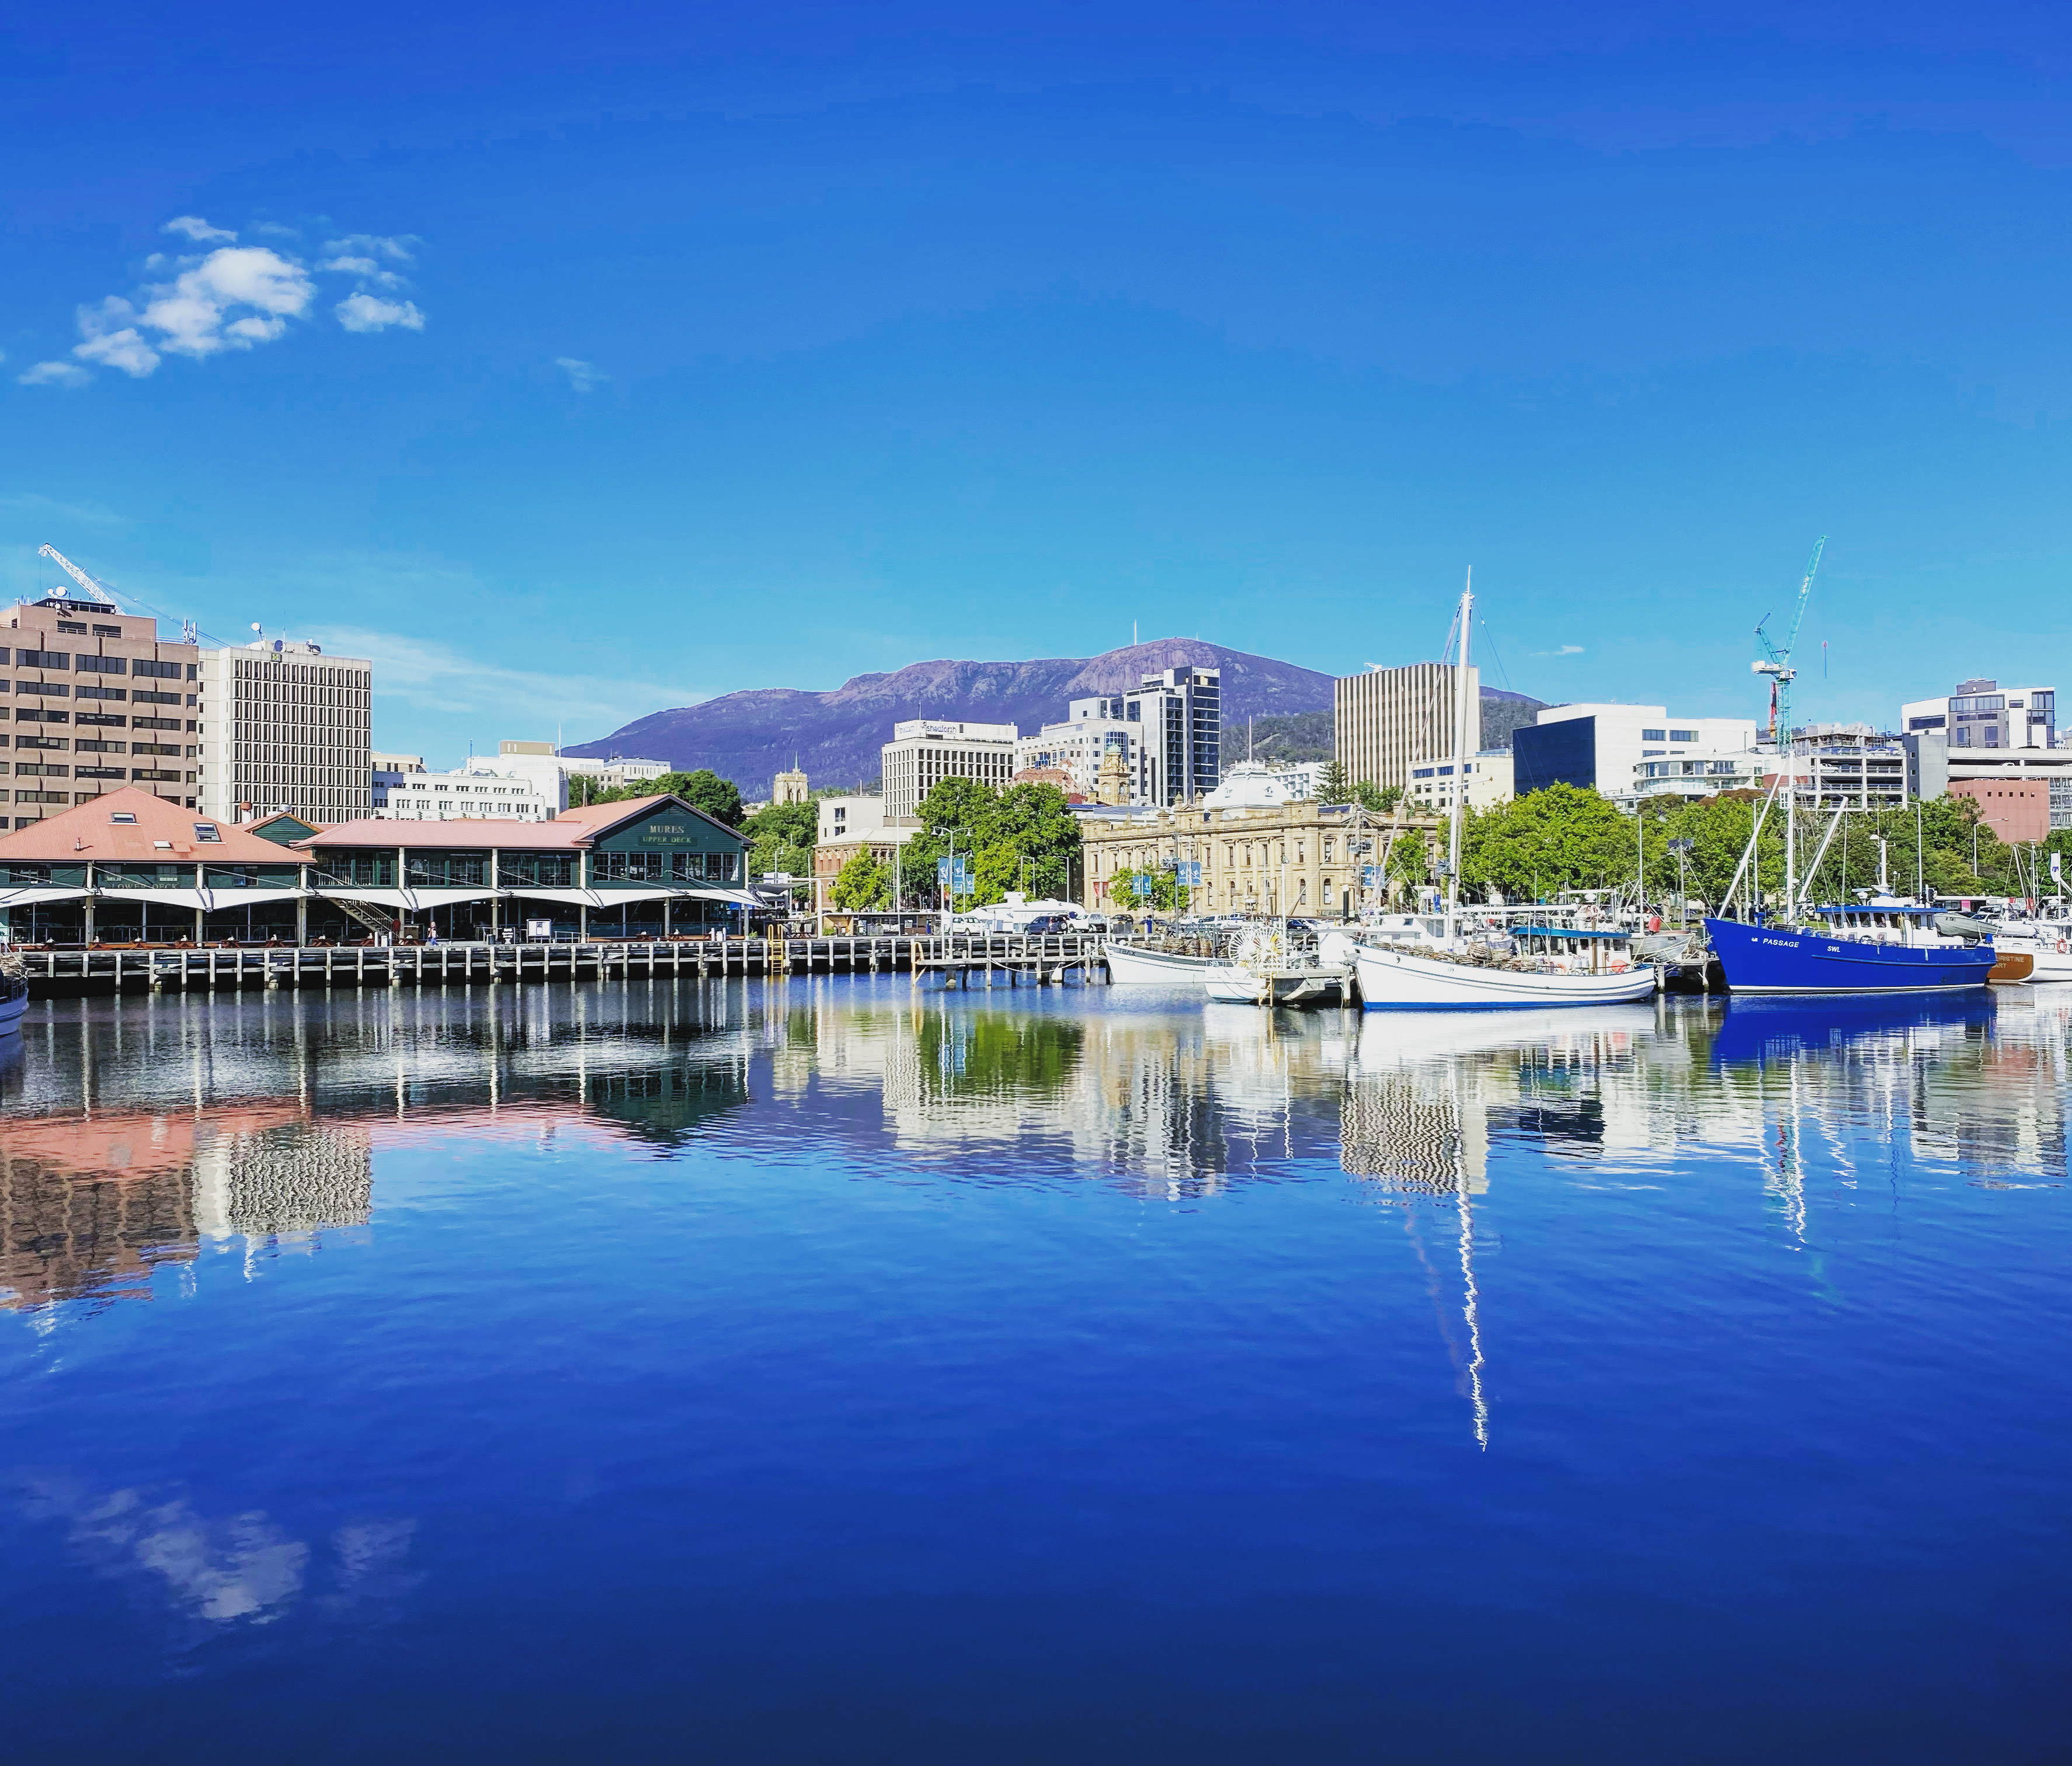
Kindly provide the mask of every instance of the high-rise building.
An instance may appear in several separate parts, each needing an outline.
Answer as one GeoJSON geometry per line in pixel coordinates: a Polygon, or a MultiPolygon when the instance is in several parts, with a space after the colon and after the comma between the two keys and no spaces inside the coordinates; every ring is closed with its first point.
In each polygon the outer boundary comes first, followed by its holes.
{"type": "Polygon", "coordinates": [[[1138,688],[1069,700],[1067,720],[1017,741],[1018,770],[1055,767],[1070,774],[1077,790],[1091,798],[1100,794],[1104,770],[1112,781],[1118,768],[1128,786],[1127,803],[1160,807],[1205,795],[1222,782],[1220,671],[1214,668],[1178,667],[1143,677],[1138,688]]]}
{"type": "Polygon", "coordinates": [[[919,803],[937,783],[948,778],[964,778],[999,789],[1008,786],[1016,768],[1015,753],[1018,730],[1014,725],[922,719],[896,722],[892,740],[881,747],[883,818],[891,824],[911,820],[919,803]]]}
{"type": "Polygon", "coordinates": [[[290,810],[325,823],[366,816],[371,808],[371,661],[326,655],[317,644],[263,639],[251,645],[201,651],[202,704],[200,789],[195,807],[225,820],[279,810],[290,810]]]}
{"type": "Polygon", "coordinates": [[[7,617],[0,662],[13,712],[0,708],[12,730],[0,736],[0,775],[6,775],[12,827],[20,829],[107,791],[130,784],[189,808],[198,807],[196,746],[204,685],[199,678],[203,653],[195,643],[160,641],[155,618],[124,612],[112,603],[56,594],[14,607],[7,617]]]}
{"type": "MultiPolygon", "coordinates": [[[[1337,759],[1351,782],[1403,787],[1410,784],[1412,765],[1431,755],[1451,754],[1455,747],[1455,666],[1428,662],[1338,679],[1334,689],[1334,748],[1337,759]]],[[[1466,689],[1470,709],[1469,747],[1471,753],[1481,749],[1479,671],[1471,666],[1467,671],[1466,689]]]]}

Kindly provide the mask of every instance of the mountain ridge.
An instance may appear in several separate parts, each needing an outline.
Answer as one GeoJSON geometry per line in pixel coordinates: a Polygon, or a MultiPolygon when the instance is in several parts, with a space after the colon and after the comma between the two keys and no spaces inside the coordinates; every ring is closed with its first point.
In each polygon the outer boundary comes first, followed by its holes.
{"type": "MultiPolygon", "coordinates": [[[[566,748],[571,756],[602,758],[620,756],[660,760],[681,770],[706,767],[735,782],[750,799],[769,796],[774,774],[799,764],[815,786],[874,783],[879,774],[879,751],[895,722],[917,717],[1014,724],[1024,735],[1065,719],[1069,699],[1127,691],[1171,667],[1214,667],[1221,670],[1226,745],[1247,718],[1330,711],[1334,676],[1199,639],[1167,639],[1123,647],[1094,656],[990,662],[947,658],[917,662],[898,670],[857,675],[828,692],[779,688],[749,688],[638,717],[602,739],[566,748]]],[[[1485,688],[1482,698],[1524,699],[1485,688]]]]}

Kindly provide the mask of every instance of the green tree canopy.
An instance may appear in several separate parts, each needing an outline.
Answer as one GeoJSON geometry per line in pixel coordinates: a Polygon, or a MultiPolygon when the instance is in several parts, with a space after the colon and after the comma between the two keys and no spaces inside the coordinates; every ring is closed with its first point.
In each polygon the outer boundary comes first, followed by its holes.
{"type": "Polygon", "coordinates": [[[741,827],[745,815],[743,802],[738,786],[705,768],[691,771],[670,771],[656,779],[601,791],[578,775],[569,781],[571,804],[606,803],[665,795],[677,796],[733,829],[741,827]]]}
{"type": "Polygon", "coordinates": [[[1634,822],[1594,790],[1559,783],[1466,816],[1462,841],[1462,881],[1464,889],[1479,893],[1494,887],[1509,901],[1527,901],[1545,899],[1564,889],[1608,888],[1632,882],[1637,851],[1634,822]]]}
{"type": "Polygon", "coordinates": [[[1081,844],[1079,824],[1069,812],[1064,793],[1052,785],[1022,783],[1009,786],[1004,792],[967,778],[948,778],[939,782],[916,807],[920,830],[905,848],[902,885],[911,901],[931,902],[935,899],[937,860],[954,852],[964,859],[976,887],[968,904],[983,906],[1000,902],[1012,890],[1037,897],[1068,898],[1081,844]]]}
{"type": "Polygon", "coordinates": [[[811,803],[765,805],[741,823],[741,831],[750,837],[750,875],[756,877],[773,872],[804,876],[812,874],[813,851],[817,840],[817,807],[811,803]]]}
{"type": "Polygon", "coordinates": [[[845,863],[831,885],[830,898],[834,907],[843,911],[859,911],[881,909],[890,905],[890,872],[866,849],[858,851],[845,863]]]}

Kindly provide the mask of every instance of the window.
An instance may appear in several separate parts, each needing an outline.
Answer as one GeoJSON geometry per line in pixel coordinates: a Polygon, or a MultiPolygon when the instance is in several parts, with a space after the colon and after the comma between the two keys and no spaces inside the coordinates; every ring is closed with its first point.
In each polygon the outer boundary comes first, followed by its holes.
{"type": "Polygon", "coordinates": [[[110,817],[111,824],[118,825],[134,825],[137,820],[134,812],[112,812],[110,817]]]}
{"type": "Polygon", "coordinates": [[[93,635],[97,636],[120,638],[122,635],[122,628],[118,625],[110,625],[96,624],[92,627],[93,635]]]}
{"type": "Polygon", "coordinates": [[[16,688],[17,693],[47,696],[70,696],[71,688],[68,684],[35,682],[17,680],[16,688]]]}
{"type": "Polygon", "coordinates": [[[81,684],[78,687],[76,696],[84,699],[122,701],[127,698],[126,689],[81,684]]]}
{"type": "MultiPolygon", "coordinates": [[[[160,692],[146,689],[137,689],[131,693],[134,702],[175,705],[181,704],[181,696],[175,693],[160,692]]],[[[121,697],[121,694],[117,692],[108,696],[121,697]]]]}
{"type": "Polygon", "coordinates": [[[130,673],[134,676],[178,680],[181,675],[181,665],[173,662],[162,662],[143,659],[133,659],[130,664],[130,673]]]}
{"type": "Polygon", "coordinates": [[[1698,741],[1698,731],[1695,729],[1671,729],[1667,740],[1675,743],[1690,743],[1698,741]]]}
{"type": "Polygon", "coordinates": [[[207,823],[197,823],[194,825],[195,838],[199,843],[221,844],[220,832],[216,824],[207,823]]]}
{"type": "Polygon", "coordinates": [[[88,630],[84,622],[76,622],[60,620],[56,622],[56,629],[61,633],[85,635],[88,630]]]}
{"type": "Polygon", "coordinates": [[[23,649],[17,651],[17,661],[19,666],[49,670],[68,670],[71,666],[71,653],[23,649]]]}
{"type": "Polygon", "coordinates": [[[76,668],[83,672],[121,675],[125,671],[125,658],[80,655],[76,658],[76,668]]]}
{"type": "Polygon", "coordinates": [[[1642,729],[1640,733],[1641,739],[1645,742],[1662,742],[1667,739],[1663,729],[1642,729]]]}

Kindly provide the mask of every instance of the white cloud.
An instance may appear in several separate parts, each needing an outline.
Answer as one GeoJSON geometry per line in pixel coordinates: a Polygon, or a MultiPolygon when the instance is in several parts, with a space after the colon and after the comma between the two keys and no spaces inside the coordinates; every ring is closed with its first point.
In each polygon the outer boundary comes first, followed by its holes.
{"type": "MultiPolygon", "coordinates": [[[[237,246],[236,234],[194,216],[180,216],[162,229],[200,244],[223,242],[202,255],[171,260],[155,253],[146,261],[150,271],[177,270],[171,280],[152,284],[132,298],[114,296],[76,310],[80,341],[71,351],[76,362],[116,369],[138,379],[150,376],[167,353],[199,359],[277,340],[286,334],[290,321],[310,315],[318,287],[306,265],[265,246],[237,246]]],[[[413,239],[355,234],[327,244],[318,269],[357,277],[363,285],[333,308],[344,329],[364,334],[395,327],[421,331],[425,315],[413,302],[368,293],[368,285],[393,291],[407,285],[388,265],[412,262],[413,239]]],[[[47,361],[18,377],[25,384],[78,384],[90,378],[84,367],[47,361]]],[[[290,235],[292,230],[267,225],[260,230],[290,235]]]]}
{"type": "Polygon", "coordinates": [[[611,730],[649,711],[693,703],[706,695],[650,681],[507,668],[426,640],[350,628],[322,628],[310,633],[328,653],[370,659],[377,699],[395,699],[417,709],[444,714],[463,713],[488,720],[520,718],[536,729],[561,723],[611,730]]]}
{"type": "Polygon", "coordinates": [[[348,331],[360,333],[377,331],[393,325],[421,331],[425,323],[423,314],[412,302],[391,302],[364,292],[357,292],[338,303],[334,310],[342,326],[348,331]]]}
{"type": "Polygon", "coordinates": [[[327,257],[385,257],[394,262],[408,264],[415,261],[411,248],[420,242],[414,236],[380,236],[355,234],[325,243],[320,250],[327,257]]]}
{"type": "Polygon", "coordinates": [[[556,358],[556,365],[565,372],[573,389],[580,393],[587,393],[610,377],[587,361],[570,358],[556,358]]]}
{"type": "Polygon", "coordinates": [[[47,361],[38,363],[18,377],[18,383],[24,385],[56,384],[74,386],[85,384],[92,378],[86,371],[72,363],[59,361],[47,361]]]}
{"type": "Polygon", "coordinates": [[[236,232],[216,228],[200,217],[191,216],[182,216],[168,221],[161,230],[165,232],[179,234],[196,243],[234,242],[238,236],[236,232]]]}

